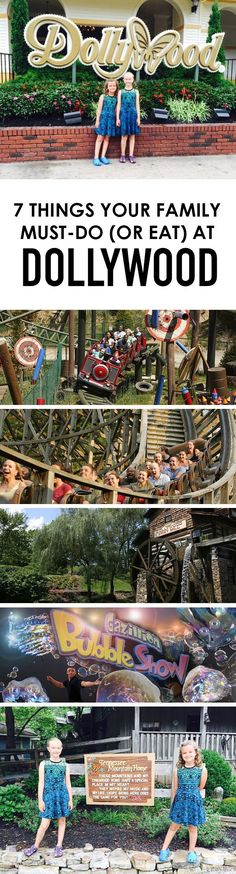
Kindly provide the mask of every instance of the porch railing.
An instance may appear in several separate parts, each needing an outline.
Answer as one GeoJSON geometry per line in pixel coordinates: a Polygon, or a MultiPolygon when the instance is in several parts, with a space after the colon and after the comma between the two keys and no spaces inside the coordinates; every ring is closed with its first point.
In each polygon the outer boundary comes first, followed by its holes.
{"type": "Polygon", "coordinates": [[[14,77],[13,65],[12,58],[12,54],[6,53],[0,53],[0,84],[8,81],[13,79],[14,77]]]}
{"type": "MultiPolygon", "coordinates": [[[[164,786],[170,786],[173,763],[176,759],[178,749],[183,740],[187,738],[196,741],[198,747],[216,751],[236,767],[236,733],[206,732],[204,739],[201,732],[170,732],[134,731],[130,734],[87,741],[78,740],[66,745],[65,752],[66,758],[70,765],[72,775],[84,775],[84,754],[91,752],[108,752],[127,753],[131,752],[138,753],[154,752],[155,756],[155,772],[158,780],[160,776],[164,786]],[[164,769],[160,769],[159,765],[165,765],[164,769]]],[[[46,751],[42,748],[34,748],[30,745],[23,749],[18,744],[16,748],[0,750],[0,785],[5,783],[14,782],[20,779],[24,779],[33,769],[37,768],[40,762],[45,756],[46,751]]],[[[157,796],[169,793],[169,789],[155,789],[155,795],[157,796]]],[[[77,794],[84,795],[84,789],[81,787],[76,790],[77,794]]]]}
{"type": "Polygon", "coordinates": [[[172,763],[180,744],[187,738],[196,741],[197,745],[201,748],[217,752],[232,764],[236,764],[236,733],[227,732],[206,732],[203,737],[201,732],[157,732],[139,731],[138,752],[154,752],[156,762],[163,763],[172,763]]]}

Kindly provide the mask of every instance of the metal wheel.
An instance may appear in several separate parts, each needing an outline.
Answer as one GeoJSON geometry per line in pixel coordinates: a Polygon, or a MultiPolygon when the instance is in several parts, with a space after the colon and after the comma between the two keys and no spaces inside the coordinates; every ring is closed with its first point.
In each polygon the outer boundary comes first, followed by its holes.
{"type": "Polygon", "coordinates": [[[147,540],[140,545],[134,557],[132,564],[132,579],[136,594],[137,592],[138,574],[143,571],[146,576],[147,601],[157,601],[168,602],[172,600],[176,590],[179,578],[179,566],[177,554],[175,547],[167,540],[158,539],[153,541],[147,540]]]}

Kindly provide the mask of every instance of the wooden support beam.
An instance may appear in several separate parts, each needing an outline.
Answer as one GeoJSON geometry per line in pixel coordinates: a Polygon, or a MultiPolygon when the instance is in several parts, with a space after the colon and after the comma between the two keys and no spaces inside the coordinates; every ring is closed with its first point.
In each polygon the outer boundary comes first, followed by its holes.
{"type": "Polygon", "coordinates": [[[175,374],[175,350],[173,341],[167,341],[166,344],[167,371],[168,393],[168,405],[176,405],[176,397],[175,374]]]}
{"type": "Polygon", "coordinates": [[[217,311],[213,310],[210,310],[209,313],[208,339],[208,345],[207,360],[209,367],[215,367],[216,338],[217,324],[217,311]]]}
{"type": "Polygon", "coordinates": [[[91,312],[91,337],[92,339],[96,339],[96,312],[97,311],[93,310],[91,312]]]}
{"type": "Polygon", "coordinates": [[[10,353],[7,342],[5,338],[0,338],[0,361],[2,365],[4,373],[11,396],[13,404],[19,405],[23,405],[23,400],[19,384],[15,370],[12,361],[10,353]]]}
{"type": "Polygon", "coordinates": [[[75,354],[75,310],[69,310],[69,379],[73,379],[74,377],[75,354]]]}
{"type": "Polygon", "coordinates": [[[85,356],[86,331],[86,311],[82,310],[78,310],[78,353],[77,370],[78,376],[80,371],[83,360],[85,356]]]}
{"type": "Polygon", "coordinates": [[[193,348],[197,346],[199,342],[200,317],[200,310],[191,310],[190,313],[192,320],[192,327],[191,344],[191,348],[193,348]]]}

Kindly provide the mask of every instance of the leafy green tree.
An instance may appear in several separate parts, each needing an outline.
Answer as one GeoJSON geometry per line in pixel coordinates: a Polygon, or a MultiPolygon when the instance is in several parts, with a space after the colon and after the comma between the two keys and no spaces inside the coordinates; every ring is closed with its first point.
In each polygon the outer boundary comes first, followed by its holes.
{"type": "Polygon", "coordinates": [[[30,561],[31,557],[31,550],[32,538],[31,534],[27,529],[27,519],[24,513],[20,512],[12,514],[3,509],[0,509],[0,561],[2,565],[26,566],[30,561]]]}
{"type": "MultiPolygon", "coordinates": [[[[8,746],[17,747],[17,739],[21,733],[23,728],[30,727],[36,734],[38,739],[37,744],[39,747],[45,744],[49,737],[56,736],[61,737],[65,731],[65,725],[57,722],[58,716],[62,717],[66,717],[68,710],[68,706],[59,708],[55,707],[36,707],[30,706],[24,707],[18,706],[13,708],[8,708],[0,707],[0,721],[4,722],[7,717],[7,722],[8,734],[10,738],[10,742],[8,746]],[[10,715],[7,711],[11,711],[10,715]]],[[[70,711],[74,711],[76,717],[76,708],[71,707],[70,711]]]]}
{"type": "Polygon", "coordinates": [[[12,43],[13,65],[14,72],[19,75],[24,73],[27,69],[28,66],[27,57],[29,50],[24,38],[24,29],[29,19],[29,9],[28,0],[12,0],[11,5],[11,23],[12,43]]]}
{"type": "MultiPolygon", "coordinates": [[[[207,42],[211,42],[212,36],[216,33],[222,33],[222,25],[221,12],[217,2],[213,2],[208,24],[208,29],[207,42]]],[[[218,53],[218,59],[222,65],[225,65],[226,59],[224,49],[222,45],[218,53]]]]}
{"type": "Polygon", "coordinates": [[[124,574],[128,572],[130,567],[131,555],[134,539],[138,532],[141,523],[143,525],[143,513],[139,511],[135,512],[130,508],[125,508],[120,512],[99,511],[98,525],[100,540],[99,565],[100,571],[110,582],[110,596],[114,597],[114,591],[115,577],[120,573],[124,574]],[[106,516],[109,512],[109,517],[106,516]]]}
{"type": "Polygon", "coordinates": [[[111,593],[113,597],[115,576],[120,572],[126,574],[129,570],[134,538],[143,524],[143,511],[138,509],[134,511],[130,508],[123,508],[121,513],[119,510],[95,509],[88,510],[81,509],[72,513],[64,513],[51,523],[40,531],[36,533],[33,545],[33,560],[44,573],[56,573],[67,568],[72,572],[76,564],[83,573],[87,584],[88,597],[91,597],[91,581],[96,578],[110,580],[111,593]]]}

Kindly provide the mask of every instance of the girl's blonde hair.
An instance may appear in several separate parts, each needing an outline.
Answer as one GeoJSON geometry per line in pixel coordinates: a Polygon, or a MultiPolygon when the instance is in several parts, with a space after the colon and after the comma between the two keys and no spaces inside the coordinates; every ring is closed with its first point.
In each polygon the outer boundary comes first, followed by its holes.
{"type": "MultiPolygon", "coordinates": [[[[111,80],[106,80],[104,87],[104,90],[103,92],[106,96],[109,92],[109,87],[108,87],[111,80]]],[[[117,80],[112,80],[116,82],[116,90],[114,96],[117,96],[119,88],[117,80]]]]}
{"type": "Polygon", "coordinates": [[[123,81],[124,79],[124,77],[128,74],[132,76],[133,78],[133,82],[135,82],[135,78],[134,74],[132,70],[126,70],[123,76],[123,81]]]}
{"type": "Polygon", "coordinates": [[[49,747],[50,743],[54,742],[52,741],[56,741],[58,742],[62,745],[61,739],[55,736],[54,737],[50,737],[47,741],[47,748],[49,747]]]}
{"type": "Polygon", "coordinates": [[[198,748],[196,742],[193,740],[187,739],[181,743],[179,750],[179,754],[177,763],[177,767],[180,768],[185,766],[184,760],[182,754],[182,749],[187,746],[193,746],[195,750],[195,765],[197,766],[201,766],[202,764],[202,756],[201,752],[198,748]]]}

